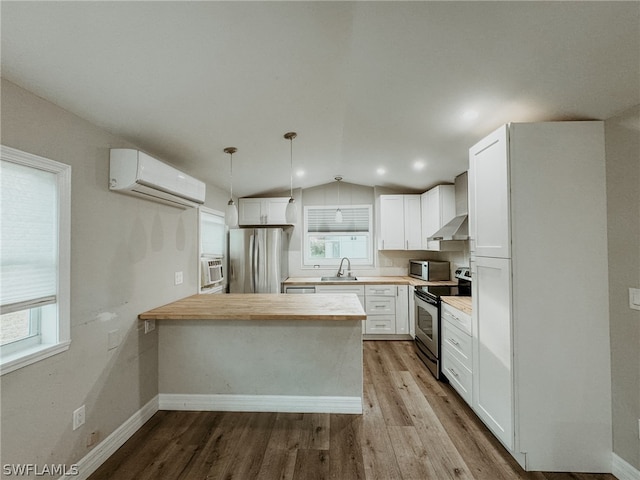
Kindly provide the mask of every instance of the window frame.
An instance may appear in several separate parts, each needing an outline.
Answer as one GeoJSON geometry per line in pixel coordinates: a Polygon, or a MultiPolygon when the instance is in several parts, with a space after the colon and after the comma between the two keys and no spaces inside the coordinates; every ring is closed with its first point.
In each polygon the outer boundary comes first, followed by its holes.
{"type": "MultiPolygon", "coordinates": [[[[16,344],[25,340],[31,340],[23,343],[23,347],[13,346],[7,349],[0,347],[0,376],[35,363],[62,352],[68,350],[71,342],[70,333],[70,261],[71,219],[71,166],[63,163],[6,146],[0,144],[0,161],[5,161],[52,173],[56,176],[58,209],[57,227],[58,231],[57,258],[58,262],[56,303],[50,305],[49,309],[54,307],[56,320],[55,327],[47,326],[41,320],[39,337],[41,341],[34,346],[31,338],[26,338],[15,342],[16,344]]],[[[34,306],[28,310],[49,308],[46,306],[34,306]]]]}
{"type": "Polygon", "coordinates": [[[310,269],[328,267],[338,267],[342,259],[338,258],[314,259],[309,257],[310,249],[310,235],[315,235],[322,234],[339,236],[342,235],[348,236],[367,235],[367,259],[350,259],[351,266],[374,267],[374,246],[375,238],[373,230],[373,206],[369,204],[360,204],[356,205],[304,205],[302,245],[303,251],[301,257],[303,269],[310,269]],[[308,214],[309,210],[337,210],[338,208],[342,209],[355,208],[366,208],[368,211],[368,232],[308,232],[308,214]]]}

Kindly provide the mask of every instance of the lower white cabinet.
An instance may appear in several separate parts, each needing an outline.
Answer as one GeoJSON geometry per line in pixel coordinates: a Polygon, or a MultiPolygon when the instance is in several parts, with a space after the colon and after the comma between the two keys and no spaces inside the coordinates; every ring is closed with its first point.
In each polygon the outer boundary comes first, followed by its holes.
{"type": "Polygon", "coordinates": [[[473,402],[473,350],[471,332],[471,316],[443,302],[442,307],[442,335],[441,339],[442,347],[442,370],[452,386],[470,406],[473,402]]]}
{"type": "Polygon", "coordinates": [[[352,293],[357,295],[367,315],[367,319],[363,321],[363,334],[372,335],[387,336],[410,335],[409,286],[403,285],[351,284],[337,285],[315,284],[315,293],[352,293]]]}
{"type": "Polygon", "coordinates": [[[509,450],[514,448],[514,402],[512,384],[513,358],[511,318],[510,306],[511,302],[511,263],[510,259],[476,257],[473,275],[473,288],[474,348],[473,352],[474,366],[473,408],[476,413],[509,450]]]}

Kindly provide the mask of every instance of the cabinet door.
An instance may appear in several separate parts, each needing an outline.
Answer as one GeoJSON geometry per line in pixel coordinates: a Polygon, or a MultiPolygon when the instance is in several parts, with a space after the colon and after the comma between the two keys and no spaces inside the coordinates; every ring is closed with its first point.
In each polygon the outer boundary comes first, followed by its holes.
{"type": "Polygon", "coordinates": [[[404,195],[404,218],[405,240],[405,248],[408,250],[416,250],[421,249],[421,195],[404,195]]]}
{"type": "Polygon", "coordinates": [[[379,250],[405,250],[404,225],[404,195],[381,195],[379,200],[380,202],[380,239],[379,250]]]}
{"type": "Polygon", "coordinates": [[[472,315],[473,323],[473,409],[490,429],[509,449],[513,448],[514,439],[513,422],[514,410],[512,365],[513,361],[511,309],[511,265],[508,259],[476,257],[472,274],[474,279],[472,286],[474,290],[472,297],[473,305],[472,315]]]}
{"type": "Polygon", "coordinates": [[[263,199],[257,198],[241,198],[238,200],[239,208],[239,225],[259,225],[263,223],[263,218],[264,214],[263,209],[263,199]]]}
{"type": "Polygon", "coordinates": [[[269,198],[265,199],[264,213],[265,217],[265,223],[272,225],[282,225],[287,224],[285,212],[289,199],[285,197],[279,198],[269,198]]]}
{"type": "Polygon", "coordinates": [[[408,285],[398,285],[396,288],[396,308],[395,312],[396,324],[396,334],[410,334],[409,325],[409,308],[408,285]]]}
{"type": "Polygon", "coordinates": [[[503,126],[488,136],[470,149],[470,164],[473,172],[472,187],[475,218],[471,223],[475,230],[472,235],[475,239],[475,253],[479,256],[505,258],[510,258],[510,226],[508,147],[508,126],[503,126]]]}

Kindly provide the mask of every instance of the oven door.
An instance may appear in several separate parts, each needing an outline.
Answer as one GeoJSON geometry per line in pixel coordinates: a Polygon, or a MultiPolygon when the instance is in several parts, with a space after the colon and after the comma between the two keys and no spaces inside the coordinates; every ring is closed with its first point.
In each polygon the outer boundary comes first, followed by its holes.
{"type": "Polygon", "coordinates": [[[427,302],[416,294],[415,299],[415,329],[416,343],[419,355],[423,361],[432,372],[436,378],[439,378],[439,311],[437,306],[427,302]]]}

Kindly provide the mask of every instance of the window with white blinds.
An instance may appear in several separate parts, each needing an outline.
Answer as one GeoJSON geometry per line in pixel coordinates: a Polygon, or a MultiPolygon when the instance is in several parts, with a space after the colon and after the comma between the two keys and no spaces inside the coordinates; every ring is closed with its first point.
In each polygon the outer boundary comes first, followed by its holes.
{"type": "Polygon", "coordinates": [[[2,146],[0,161],[0,365],[3,374],[67,349],[69,342],[69,292],[70,190],[71,167],[67,165],[7,147],[2,146]]]}
{"type": "Polygon", "coordinates": [[[353,265],[372,265],[372,205],[351,205],[347,206],[307,206],[304,210],[304,266],[337,266],[343,257],[348,257],[353,265]]]}

